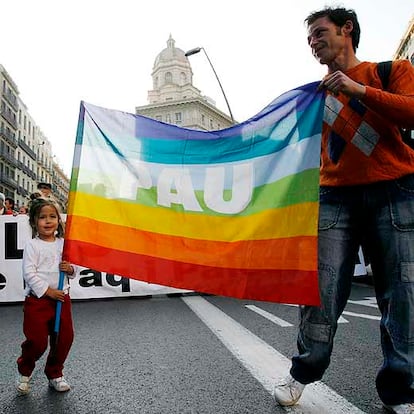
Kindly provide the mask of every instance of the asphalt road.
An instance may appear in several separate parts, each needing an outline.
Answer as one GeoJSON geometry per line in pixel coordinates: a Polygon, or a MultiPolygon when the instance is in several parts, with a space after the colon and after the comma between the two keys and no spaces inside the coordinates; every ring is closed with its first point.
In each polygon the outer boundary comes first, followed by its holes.
{"type": "Polygon", "coordinates": [[[0,305],[0,412],[5,414],[36,413],[139,413],[204,414],[254,413],[263,414],[291,412],[313,414],[322,412],[385,414],[375,392],[375,374],[381,363],[379,343],[378,312],[374,305],[372,287],[354,284],[351,300],[339,328],[331,365],[321,385],[326,388],[309,389],[309,402],[292,410],[284,410],[273,402],[270,388],[275,376],[282,376],[295,349],[298,311],[296,307],[265,302],[242,301],[224,297],[187,294],[181,297],[158,296],[144,299],[138,298],[84,301],[73,301],[75,341],[65,367],[65,376],[72,386],[71,392],[61,394],[49,389],[43,372],[44,356],[38,363],[32,379],[32,392],[26,396],[18,396],[15,387],[17,377],[16,362],[22,339],[22,304],[0,305]],[[324,399],[330,392],[334,393],[334,403],[325,403],[324,399]],[[277,316],[278,320],[269,320],[269,315],[277,316]],[[280,320],[285,321],[285,326],[280,325],[280,320]]]}

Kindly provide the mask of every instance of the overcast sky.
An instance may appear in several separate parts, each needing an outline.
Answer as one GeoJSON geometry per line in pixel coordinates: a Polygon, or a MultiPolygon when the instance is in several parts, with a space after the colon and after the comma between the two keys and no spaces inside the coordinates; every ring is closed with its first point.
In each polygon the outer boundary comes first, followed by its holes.
{"type": "MultiPolygon", "coordinates": [[[[326,71],[312,57],[306,41],[306,31],[303,21],[309,13],[326,5],[338,5],[356,9],[361,26],[361,41],[357,54],[360,60],[377,61],[391,59],[414,13],[414,0],[349,0],[345,2],[336,2],[313,0],[211,0],[204,2],[193,0],[153,0],[149,1],[129,0],[3,0],[1,6],[0,39],[0,61],[18,86],[21,97],[35,121],[52,143],[53,151],[64,170],[70,176],[80,100],[97,105],[134,113],[136,106],[147,104],[147,93],[152,87],[151,73],[156,55],[166,47],[169,34],[175,39],[177,47],[185,51],[200,46],[205,48],[222,83],[235,119],[244,121],[256,114],[281,93],[300,85],[320,79],[326,71]]],[[[203,53],[189,57],[194,74],[193,83],[202,93],[214,99],[220,109],[227,113],[227,107],[213,73],[203,53]]]]}

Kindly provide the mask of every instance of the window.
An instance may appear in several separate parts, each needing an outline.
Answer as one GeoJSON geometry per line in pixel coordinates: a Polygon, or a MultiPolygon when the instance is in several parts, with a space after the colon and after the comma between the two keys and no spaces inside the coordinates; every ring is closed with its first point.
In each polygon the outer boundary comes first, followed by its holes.
{"type": "Polygon", "coordinates": [[[156,120],[161,121],[162,121],[162,115],[156,115],[155,118],[156,120]]]}
{"type": "Polygon", "coordinates": [[[167,72],[165,75],[165,82],[168,83],[172,83],[172,74],[171,72],[167,72]]]}
{"type": "Polygon", "coordinates": [[[166,116],[166,121],[167,123],[171,123],[171,116],[172,115],[168,114],[166,116]]]}
{"type": "Polygon", "coordinates": [[[205,125],[205,116],[203,113],[201,116],[201,121],[202,125],[205,125]]]}
{"type": "Polygon", "coordinates": [[[181,124],[182,120],[182,113],[180,112],[176,113],[175,114],[175,120],[176,124],[181,124]]]}
{"type": "Polygon", "coordinates": [[[214,120],[210,119],[210,128],[213,129],[213,121],[214,120]]]}

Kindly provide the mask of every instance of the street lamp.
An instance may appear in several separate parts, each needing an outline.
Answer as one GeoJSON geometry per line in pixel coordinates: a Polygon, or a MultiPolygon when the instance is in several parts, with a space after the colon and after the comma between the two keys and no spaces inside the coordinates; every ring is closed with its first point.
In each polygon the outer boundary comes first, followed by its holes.
{"type": "Polygon", "coordinates": [[[235,122],[234,119],[230,106],[223,88],[218,76],[211,61],[204,48],[202,47],[197,47],[187,51],[185,54],[186,57],[196,54],[203,50],[204,53],[214,73],[219,85],[227,105],[230,116],[233,123],[235,122]]]}

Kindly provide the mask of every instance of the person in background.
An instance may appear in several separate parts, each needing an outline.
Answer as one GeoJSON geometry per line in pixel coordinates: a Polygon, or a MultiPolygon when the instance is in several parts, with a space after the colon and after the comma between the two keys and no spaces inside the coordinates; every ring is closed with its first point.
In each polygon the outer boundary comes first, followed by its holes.
{"type": "Polygon", "coordinates": [[[6,208],[6,214],[9,215],[17,215],[17,214],[14,209],[15,209],[15,203],[14,199],[10,198],[11,197],[7,197],[5,198],[5,202],[4,204],[6,208]]]}
{"type": "Polygon", "coordinates": [[[5,195],[2,193],[0,193],[0,215],[6,215],[7,213],[7,209],[4,203],[5,203],[5,195]]]}
{"type": "Polygon", "coordinates": [[[63,375],[64,364],[71,347],[74,335],[68,278],[74,278],[77,270],[75,266],[62,259],[64,229],[57,204],[51,200],[39,197],[33,200],[29,214],[29,222],[32,229],[32,239],[26,243],[23,253],[23,276],[25,283],[25,293],[23,331],[26,338],[21,346],[21,354],[17,360],[19,376],[17,388],[19,394],[27,394],[30,390],[30,380],[36,363],[46,350],[50,336],[50,348],[44,371],[49,381],[49,386],[60,392],[70,391],[70,387],[63,375]],[[52,341],[57,300],[62,302],[60,328],[57,343],[52,341]],[[66,275],[63,290],[58,290],[59,272],[64,271],[66,275]]]}
{"type": "Polygon", "coordinates": [[[28,208],[25,206],[23,205],[19,207],[18,214],[20,215],[24,215],[28,214],[28,208]]]}
{"type": "Polygon", "coordinates": [[[37,186],[37,188],[44,198],[49,198],[53,197],[52,188],[51,184],[49,183],[43,182],[39,182],[37,186]]]}
{"type": "Polygon", "coordinates": [[[42,193],[40,191],[36,191],[36,192],[30,194],[30,199],[28,203],[28,212],[30,212],[30,209],[32,204],[35,199],[40,198],[42,197],[42,193]]]}
{"type": "Polygon", "coordinates": [[[360,245],[365,248],[371,262],[376,297],[381,316],[380,329],[382,350],[384,359],[376,378],[377,392],[386,409],[392,413],[405,414],[414,413],[414,150],[403,142],[399,128],[414,129],[414,69],[408,60],[393,61],[387,92],[383,90],[376,63],[361,61],[355,55],[359,42],[360,28],[356,13],[351,9],[327,7],[311,14],[305,20],[308,30],[308,43],[315,58],[329,70],[319,86],[326,94],[321,154],[318,259],[319,289],[321,300],[320,307],[304,306],[300,308],[300,324],[297,342],[299,354],[293,357],[289,376],[275,385],[274,398],[282,406],[292,406],[299,400],[306,385],[321,379],[329,366],[338,319],[343,311],[350,294],[355,259],[360,245]]]}

